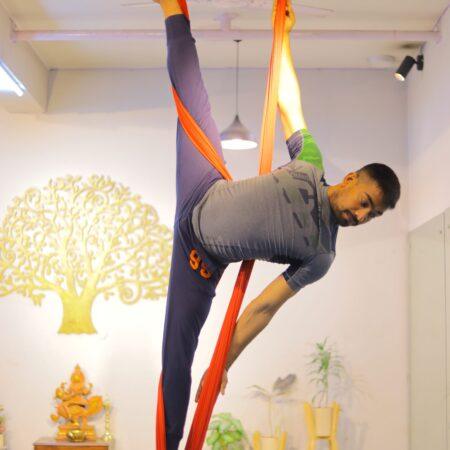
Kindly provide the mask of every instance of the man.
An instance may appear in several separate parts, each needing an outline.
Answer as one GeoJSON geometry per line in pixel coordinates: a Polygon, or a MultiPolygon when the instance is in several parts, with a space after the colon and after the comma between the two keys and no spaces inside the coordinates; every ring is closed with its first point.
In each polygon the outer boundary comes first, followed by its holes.
{"type": "MultiPolygon", "coordinates": [[[[223,394],[227,381],[227,371],[246,346],[268,323],[281,306],[300,289],[324,276],[334,260],[338,226],[354,226],[366,223],[389,208],[394,208],[400,194],[400,185],[395,173],[384,164],[372,164],[350,173],[336,186],[325,184],[321,154],[309,132],[302,113],[299,83],[292,63],[289,34],[296,20],[290,5],[286,11],[285,37],[283,46],[278,104],[291,161],[270,174],[239,181],[226,181],[194,147],[179,122],[177,132],[177,199],[172,262],[163,341],[163,393],[165,408],[167,450],[176,450],[181,439],[190,395],[191,379],[190,371],[200,331],[208,315],[217,284],[228,263],[243,260],[260,259],[289,265],[288,269],[269,284],[257,298],[250,302],[238,320],[228,356],[221,389],[223,394]]],[[[176,0],[159,0],[165,17],[168,52],[168,70],[172,83],[185,106],[222,157],[219,134],[211,116],[208,98],[201,76],[194,40],[191,35],[189,22],[184,16],[176,0]]]]}

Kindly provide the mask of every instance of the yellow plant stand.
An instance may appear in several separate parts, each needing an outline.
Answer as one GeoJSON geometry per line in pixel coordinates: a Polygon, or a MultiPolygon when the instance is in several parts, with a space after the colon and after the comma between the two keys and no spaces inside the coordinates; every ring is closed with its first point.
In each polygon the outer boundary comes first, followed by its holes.
{"type": "Polygon", "coordinates": [[[307,425],[308,433],[308,437],[309,437],[307,450],[316,450],[316,445],[318,440],[328,440],[329,444],[330,450],[339,450],[337,439],[337,430],[340,407],[335,401],[331,406],[332,412],[330,435],[318,435],[316,429],[315,417],[312,405],[308,403],[304,403],[304,408],[307,425]]]}
{"type": "Polygon", "coordinates": [[[253,446],[254,450],[285,450],[286,444],[287,432],[282,432],[277,428],[275,436],[269,438],[261,435],[260,431],[256,431],[253,435],[253,446]]]}

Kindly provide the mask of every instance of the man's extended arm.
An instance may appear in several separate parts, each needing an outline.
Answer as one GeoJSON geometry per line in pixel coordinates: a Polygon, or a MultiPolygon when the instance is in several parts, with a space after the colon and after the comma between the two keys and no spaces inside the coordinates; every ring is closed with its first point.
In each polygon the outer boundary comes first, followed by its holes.
{"type": "Polygon", "coordinates": [[[302,109],[300,88],[296,72],[293,64],[290,45],[290,33],[295,23],[295,15],[289,1],[286,13],[285,35],[283,41],[280,74],[280,81],[278,93],[278,105],[285,135],[287,140],[295,131],[307,128],[302,109]]]}
{"type": "Polygon", "coordinates": [[[280,275],[265,288],[258,297],[255,298],[245,309],[239,318],[236,327],[232,340],[226,363],[226,370],[228,370],[233,363],[244,349],[266,326],[279,309],[295,292],[290,288],[282,275],[280,275]]]}
{"type": "MultiPolygon", "coordinates": [[[[285,272],[268,285],[260,295],[250,303],[239,318],[232,340],[226,363],[224,372],[222,377],[221,392],[224,393],[227,382],[227,371],[246,346],[262,331],[285,301],[291,297],[302,288],[319,280],[327,273],[333,261],[334,257],[334,253],[320,253],[307,258],[303,261],[296,264],[292,264],[285,272]]],[[[196,397],[196,402],[200,395],[205,375],[203,375],[196,397]]]]}
{"type": "MultiPolygon", "coordinates": [[[[280,275],[265,288],[245,309],[239,318],[234,332],[227,358],[224,372],[222,376],[221,389],[222,394],[224,394],[228,379],[227,376],[227,371],[244,349],[266,326],[285,301],[294,295],[295,291],[290,288],[282,275],[280,275]]],[[[205,377],[207,370],[201,380],[196,394],[195,401],[199,400],[205,377]]]]}
{"type": "Polygon", "coordinates": [[[285,135],[292,159],[294,158],[302,160],[312,164],[323,171],[323,162],[321,153],[314,139],[307,130],[307,125],[303,115],[300,88],[298,78],[293,64],[290,46],[290,33],[295,23],[295,16],[290,1],[288,0],[286,12],[285,33],[283,41],[280,74],[280,82],[278,92],[278,105],[285,135]],[[298,144],[300,139],[301,145],[298,144]]]}

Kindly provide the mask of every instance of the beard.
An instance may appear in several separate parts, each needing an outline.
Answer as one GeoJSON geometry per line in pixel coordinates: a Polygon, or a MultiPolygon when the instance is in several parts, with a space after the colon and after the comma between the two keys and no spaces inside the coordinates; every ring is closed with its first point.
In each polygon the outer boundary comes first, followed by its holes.
{"type": "Polygon", "coordinates": [[[330,203],[331,209],[336,220],[339,226],[345,227],[354,226],[358,225],[358,221],[356,217],[347,209],[341,209],[340,202],[339,191],[333,193],[330,198],[330,203]]]}
{"type": "Polygon", "coordinates": [[[342,226],[346,227],[351,226],[356,226],[358,225],[358,221],[356,217],[348,210],[340,211],[338,223],[342,226]]]}
{"type": "Polygon", "coordinates": [[[344,227],[348,227],[351,225],[348,222],[348,221],[341,217],[339,217],[337,221],[338,221],[339,226],[344,227]]]}
{"type": "Polygon", "coordinates": [[[345,211],[339,209],[338,205],[339,203],[339,194],[338,192],[334,192],[330,197],[330,202],[331,210],[333,214],[335,219],[339,226],[346,227],[350,226],[350,224],[343,214],[345,211]]]}

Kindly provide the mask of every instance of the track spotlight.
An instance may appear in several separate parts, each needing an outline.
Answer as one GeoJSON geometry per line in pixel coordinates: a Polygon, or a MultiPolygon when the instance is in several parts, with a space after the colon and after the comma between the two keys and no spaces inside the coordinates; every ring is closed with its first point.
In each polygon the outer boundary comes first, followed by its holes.
{"type": "Polygon", "coordinates": [[[406,56],[398,69],[395,74],[395,78],[400,81],[404,81],[414,65],[417,64],[417,70],[422,71],[424,67],[424,57],[422,54],[417,56],[417,60],[410,56],[406,56]]]}

